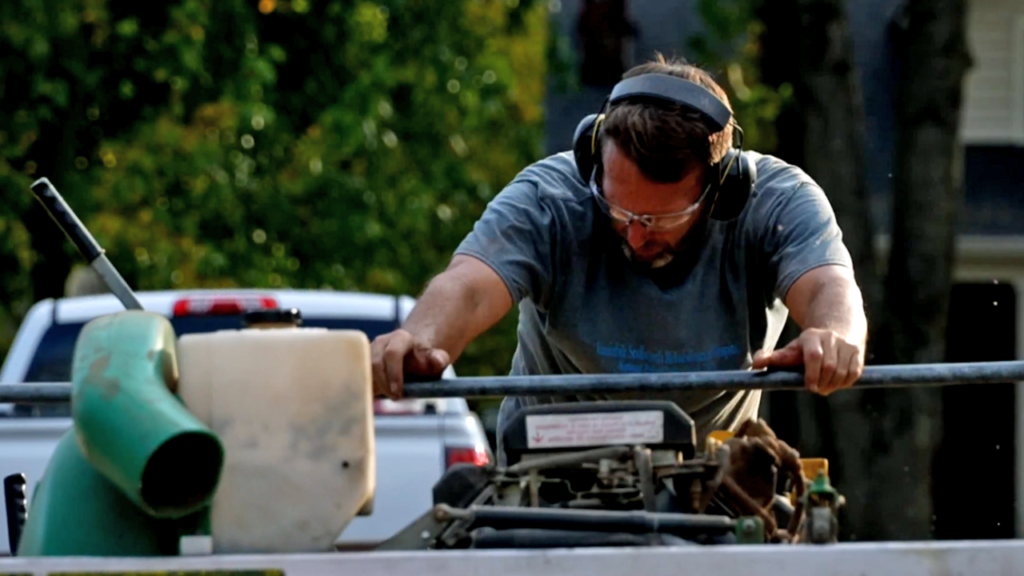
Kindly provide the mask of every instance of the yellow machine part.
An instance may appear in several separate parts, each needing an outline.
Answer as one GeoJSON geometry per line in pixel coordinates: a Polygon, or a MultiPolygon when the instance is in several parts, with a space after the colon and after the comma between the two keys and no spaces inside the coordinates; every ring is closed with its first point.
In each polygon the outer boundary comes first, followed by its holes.
{"type": "Polygon", "coordinates": [[[705,439],[705,453],[712,454],[717,451],[720,445],[736,435],[732,432],[727,430],[716,430],[709,433],[705,439]]]}
{"type": "Polygon", "coordinates": [[[709,438],[713,438],[718,441],[723,442],[735,436],[734,432],[726,430],[717,430],[709,433],[708,436],[709,438]]]}
{"type": "Polygon", "coordinates": [[[800,461],[803,475],[807,481],[813,481],[817,476],[820,471],[824,472],[825,476],[828,476],[828,460],[824,458],[802,458],[800,461]]]}

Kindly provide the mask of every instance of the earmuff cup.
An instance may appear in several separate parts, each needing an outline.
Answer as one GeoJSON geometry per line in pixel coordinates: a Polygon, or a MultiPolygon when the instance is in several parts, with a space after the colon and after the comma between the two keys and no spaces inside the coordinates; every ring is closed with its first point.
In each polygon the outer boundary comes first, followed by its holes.
{"type": "MultiPolygon", "coordinates": [[[[724,104],[712,93],[701,86],[684,79],[661,74],[649,74],[635,77],[622,81],[614,88],[610,97],[602,106],[602,112],[611,104],[633,97],[657,98],[669,102],[689,107],[702,112],[711,126],[720,129],[725,126],[730,114],[724,104]]],[[[720,164],[711,170],[711,174],[718,176],[718,184],[713,187],[711,193],[714,202],[710,218],[721,221],[729,221],[739,216],[749,199],[757,178],[756,165],[740,148],[730,148],[720,164]]],[[[600,160],[600,147],[594,136],[602,114],[591,114],[583,118],[575,130],[573,142],[573,153],[578,175],[584,185],[588,185],[594,170],[600,160]]]]}
{"type": "Polygon", "coordinates": [[[589,185],[590,180],[597,162],[597,158],[593,155],[591,147],[593,141],[595,125],[599,116],[598,114],[590,114],[583,119],[578,125],[575,131],[573,142],[573,152],[578,174],[584,185],[589,185]]]}
{"type": "Polygon", "coordinates": [[[717,191],[712,210],[710,214],[710,218],[721,221],[729,221],[738,217],[743,210],[748,201],[757,178],[757,169],[753,159],[739,149],[731,147],[715,171],[719,174],[720,184],[717,191]]]}

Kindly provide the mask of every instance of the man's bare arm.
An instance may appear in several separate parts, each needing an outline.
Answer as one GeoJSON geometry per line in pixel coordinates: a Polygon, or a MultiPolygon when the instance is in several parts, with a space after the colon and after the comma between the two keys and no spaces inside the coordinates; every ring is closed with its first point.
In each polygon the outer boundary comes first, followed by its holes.
{"type": "Polygon", "coordinates": [[[813,269],[805,274],[794,283],[786,298],[786,304],[795,322],[803,329],[815,328],[832,330],[850,341],[865,344],[867,336],[867,323],[862,295],[851,270],[844,266],[830,265],[813,269]]]}
{"type": "Polygon", "coordinates": [[[800,337],[782,349],[755,360],[754,367],[805,365],[805,383],[809,389],[825,394],[851,385],[862,375],[868,330],[862,295],[851,270],[845,266],[829,265],[813,269],[802,276],[794,283],[786,297],[786,304],[794,320],[803,331],[800,337]]]}
{"type": "Polygon", "coordinates": [[[459,357],[472,340],[491,327],[509,312],[513,303],[511,295],[501,278],[487,265],[473,257],[456,255],[446,270],[431,281],[401,329],[379,337],[372,343],[372,366],[375,392],[396,398],[401,396],[406,376],[436,377],[459,357]]]}
{"type": "Polygon", "coordinates": [[[512,298],[504,282],[490,267],[479,260],[470,256],[456,255],[446,270],[432,280],[402,327],[428,346],[446,351],[452,363],[457,359],[472,340],[501,320],[511,310],[512,298]]]}

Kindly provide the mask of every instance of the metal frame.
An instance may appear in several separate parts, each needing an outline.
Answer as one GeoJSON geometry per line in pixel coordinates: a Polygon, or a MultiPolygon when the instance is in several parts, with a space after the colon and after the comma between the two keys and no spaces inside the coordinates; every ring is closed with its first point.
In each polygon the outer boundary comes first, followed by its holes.
{"type": "MultiPolygon", "coordinates": [[[[742,370],[659,373],[595,374],[480,377],[470,377],[405,384],[405,395],[412,397],[522,395],[545,394],[583,394],[627,392],[702,391],[736,391],[740,390],[795,391],[805,390],[803,370],[799,368],[773,371],[756,371],[742,370]]],[[[876,365],[866,367],[855,387],[859,389],[872,388],[894,388],[964,384],[993,384],[1024,380],[1024,360],[998,362],[948,363],[905,365],[876,365]]]]}
{"type": "MultiPolygon", "coordinates": [[[[767,391],[804,390],[804,375],[798,370],[762,371],[732,370],[722,371],[629,374],[599,374],[469,377],[410,383],[405,386],[405,396],[415,398],[460,397],[480,397],[504,395],[563,394],[567,393],[582,394],[628,392],[763,390],[767,391]]],[[[1018,361],[867,366],[855,387],[859,389],[872,388],[893,388],[966,384],[993,384],[1024,381],[1024,360],[1018,361]]],[[[0,385],[0,402],[33,403],[57,403],[70,401],[70,386],[67,382],[0,385]]]]}
{"type": "Polygon", "coordinates": [[[646,576],[678,576],[682,573],[727,576],[809,576],[819,574],[834,576],[923,576],[957,574],[991,576],[1017,573],[1024,564],[1024,542],[1012,540],[834,544],[828,545],[748,545],[665,548],[583,548],[579,549],[328,553],[323,554],[190,556],[155,558],[67,557],[63,558],[11,558],[0,560],[0,572],[45,575],[59,573],[174,571],[184,576],[183,571],[242,570],[259,573],[293,576],[356,574],[364,576],[392,576],[398,574],[415,574],[421,576],[536,576],[543,573],[570,576],[620,576],[637,573],[646,576]]]}

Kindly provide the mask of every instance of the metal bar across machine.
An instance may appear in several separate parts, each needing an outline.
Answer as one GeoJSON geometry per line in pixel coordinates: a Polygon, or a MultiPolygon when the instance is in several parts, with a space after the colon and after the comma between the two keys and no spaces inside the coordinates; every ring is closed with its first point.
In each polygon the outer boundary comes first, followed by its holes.
{"type": "MultiPolygon", "coordinates": [[[[804,375],[798,370],[760,371],[736,370],[698,372],[511,376],[481,377],[466,377],[407,383],[404,396],[417,398],[509,396],[540,394],[580,394],[632,392],[762,390],[767,391],[804,390],[804,375]]],[[[1024,381],[1024,361],[868,366],[854,388],[893,388],[977,384],[994,384],[1024,381]]],[[[68,402],[70,398],[70,385],[66,383],[0,384],[0,403],[46,404],[68,402]]]]}

